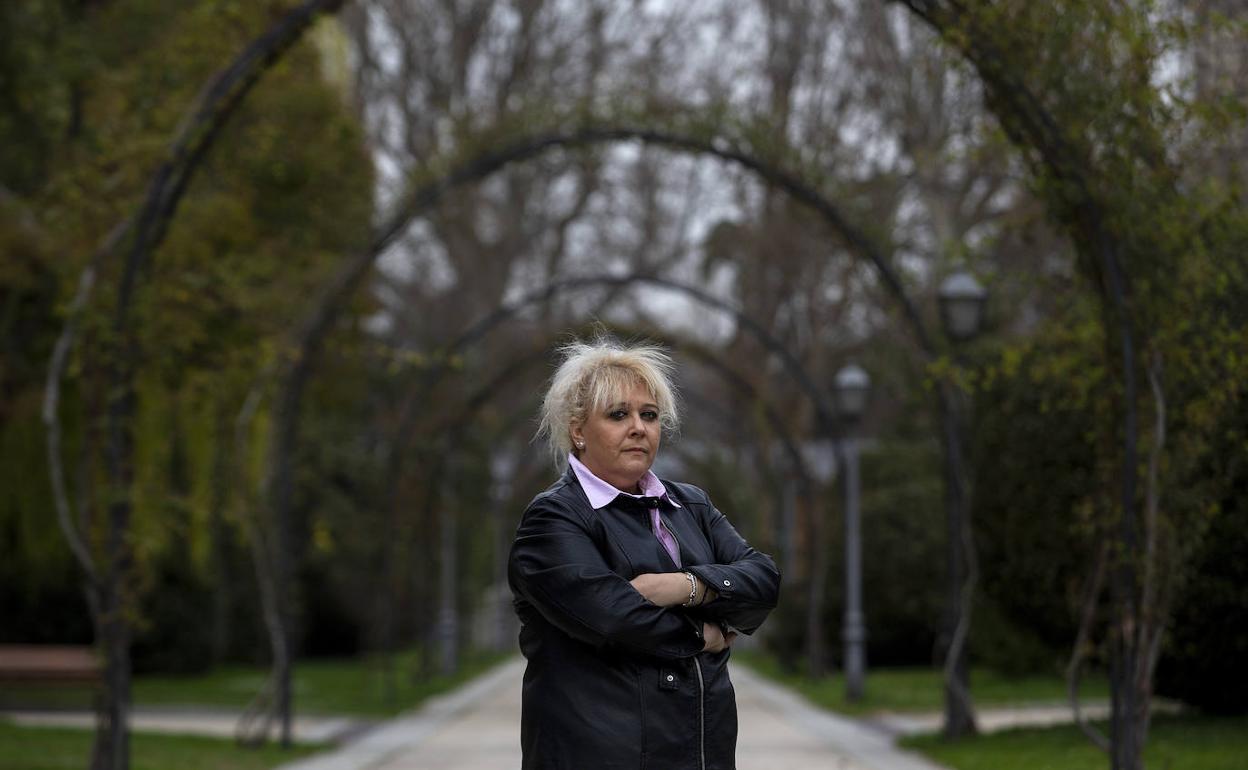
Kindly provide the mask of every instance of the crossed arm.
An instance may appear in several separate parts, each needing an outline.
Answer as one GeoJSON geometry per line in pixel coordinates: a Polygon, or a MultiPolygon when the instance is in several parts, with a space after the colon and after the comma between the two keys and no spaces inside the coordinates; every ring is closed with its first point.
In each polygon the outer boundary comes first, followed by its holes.
{"type": "Polygon", "coordinates": [[[532,505],[520,524],[510,557],[509,574],[515,594],[535,606],[546,619],[573,637],[595,645],[612,643],[662,657],[684,657],[702,651],[722,651],[735,639],[735,629],[751,633],[776,604],[780,575],[769,557],[752,549],[708,502],[700,511],[718,564],[691,565],[686,569],[695,576],[696,590],[693,613],[669,612],[689,600],[689,582],[684,572],[640,574],[629,581],[609,570],[588,531],[592,526],[564,504],[546,499],[532,505]],[[722,623],[735,627],[726,635],[722,623]]]}
{"type": "MultiPolygon", "coordinates": [[[[680,607],[690,601],[690,582],[684,571],[664,573],[643,573],[629,581],[635,590],[651,603],[664,608],[680,607]]],[[[704,651],[717,652],[729,647],[738,636],[737,632],[703,620],[704,651]]],[[[717,598],[717,593],[695,575],[694,580],[694,597],[690,606],[700,607],[717,598]]]]}

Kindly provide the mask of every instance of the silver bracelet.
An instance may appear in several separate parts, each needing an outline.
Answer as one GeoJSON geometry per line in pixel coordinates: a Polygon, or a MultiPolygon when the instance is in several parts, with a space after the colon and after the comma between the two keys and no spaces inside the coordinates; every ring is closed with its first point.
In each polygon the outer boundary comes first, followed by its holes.
{"type": "Polygon", "coordinates": [[[697,579],[690,571],[684,571],[683,574],[689,580],[690,586],[690,591],[688,600],[681,606],[685,607],[691,607],[696,597],[697,579]]]}

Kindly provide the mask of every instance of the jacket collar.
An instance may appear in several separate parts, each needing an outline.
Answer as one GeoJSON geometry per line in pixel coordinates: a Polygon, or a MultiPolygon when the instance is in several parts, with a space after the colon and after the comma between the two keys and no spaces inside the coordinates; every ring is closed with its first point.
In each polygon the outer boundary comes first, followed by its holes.
{"type": "Polygon", "coordinates": [[[656,499],[660,504],[680,508],[680,504],[670,495],[661,480],[651,471],[647,471],[641,480],[640,485],[644,494],[638,495],[624,492],[615,488],[594,474],[573,455],[569,453],[567,470],[564,475],[565,480],[576,480],[592,509],[599,510],[618,500],[629,505],[646,504],[653,506],[652,499],[656,499]]]}

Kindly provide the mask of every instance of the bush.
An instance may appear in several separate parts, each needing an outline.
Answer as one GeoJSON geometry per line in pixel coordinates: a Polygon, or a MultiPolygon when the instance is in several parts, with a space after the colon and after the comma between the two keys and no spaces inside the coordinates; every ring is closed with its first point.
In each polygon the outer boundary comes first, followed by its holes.
{"type": "MultiPolygon", "coordinates": [[[[943,513],[934,442],[925,438],[891,438],[863,447],[860,464],[862,479],[862,578],[868,665],[928,665],[932,663],[934,644],[943,606],[944,568],[943,513]]],[[[833,486],[817,504],[825,505],[829,564],[822,622],[828,668],[842,666],[842,626],[844,607],[844,521],[840,486],[833,486]]],[[[764,645],[788,673],[806,670],[806,631],[809,577],[787,575],[780,604],[767,623],[764,645]]]]}
{"type": "Polygon", "coordinates": [[[1018,673],[1050,673],[1065,661],[1076,633],[1080,598],[1091,562],[1084,511],[1091,511],[1097,488],[1095,447],[1088,431],[1095,421],[1090,407],[1057,359],[1069,353],[1068,341],[1039,339],[1020,351],[1004,353],[995,377],[975,396],[975,423],[972,438],[973,489],[972,518],[980,567],[979,598],[972,633],[974,659],[996,669],[1018,673]],[[1017,365],[1008,367],[1002,362],[1018,354],[1017,365]]]}
{"type": "MultiPolygon", "coordinates": [[[[1228,492],[1190,564],[1190,576],[1177,597],[1168,640],[1157,670],[1157,692],[1179,699],[1211,713],[1230,714],[1248,713],[1248,689],[1241,684],[1248,681],[1248,459],[1231,445],[1214,447],[1210,456],[1220,468],[1205,467],[1205,474],[1224,473],[1229,477],[1228,492]]],[[[1241,424],[1248,422],[1241,402],[1232,412],[1241,424]]],[[[1237,432],[1229,427],[1223,436],[1230,440],[1237,432]]]]}
{"type": "MultiPolygon", "coordinates": [[[[867,650],[869,665],[927,665],[932,664],[936,639],[945,604],[946,570],[943,495],[938,448],[929,436],[886,440],[864,450],[861,459],[862,483],[862,536],[863,600],[868,635],[867,650]]],[[[836,605],[837,639],[842,602],[843,560],[834,558],[834,587],[829,593],[836,605]]],[[[844,535],[838,526],[834,539],[839,554],[844,535]]]]}
{"type": "Polygon", "coordinates": [[[331,566],[325,559],[311,558],[304,566],[301,573],[302,615],[302,640],[301,653],[313,657],[321,656],[338,657],[352,656],[359,653],[364,619],[367,606],[353,608],[341,590],[336,589],[331,566]]]}
{"type": "Polygon", "coordinates": [[[205,581],[195,572],[190,559],[176,555],[179,549],[174,548],[158,562],[153,588],[143,597],[141,618],[132,652],[135,673],[200,673],[208,670],[213,662],[210,624],[212,601],[211,590],[205,581]]]}
{"type": "MultiPolygon", "coordinates": [[[[62,576],[56,583],[52,581],[29,585],[6,569],[0,568],[0,637],[0,643],[47,644],[91,644],[93,635],[84,589],[84,581],[75,564],[65,563],[62,576]]],[[[6,560],[11,552],[6,552],[6,560]]]]}

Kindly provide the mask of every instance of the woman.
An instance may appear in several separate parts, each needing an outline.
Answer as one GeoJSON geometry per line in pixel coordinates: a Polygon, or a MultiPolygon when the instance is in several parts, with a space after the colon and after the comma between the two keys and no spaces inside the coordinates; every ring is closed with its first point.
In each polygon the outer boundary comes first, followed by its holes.
{"type": "Polygon", "coordinates": [[[568,345],[543,402],[541,428],[558,462],[566,458],[568,468],[559,480],[530,503],[517,530],[509,561],[509,577],[522,627],[519,644],[528,662],[523,682],[522,741],[524,770],[730,770],[735,767],[736,701],[726,665],[737,633],[753,633],[776,604],[780,577],[772,558],[750,547],[698,487],[657,478],[650,470],[664,433],[676,430],[677,416],[671,383],[672,360],[659,349],[600,342],[568,345]]]}

